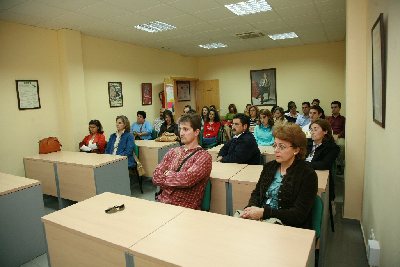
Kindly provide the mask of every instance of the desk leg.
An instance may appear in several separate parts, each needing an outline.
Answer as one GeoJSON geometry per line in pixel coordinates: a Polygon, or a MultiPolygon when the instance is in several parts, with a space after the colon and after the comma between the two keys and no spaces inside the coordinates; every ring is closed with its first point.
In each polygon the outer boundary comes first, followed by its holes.
{"type": "Polygon", "coordinates": [[[225,183],[226,193],[226,214],[229,216],[233,216],[233,209],[232,192],[232,187],[230,183],[228,182],[225,183]]]}
{"type": "Polygon", "coordinates": [[[134,260],[134,256],[126,252],[125,255],[126,267],[135,267],[134,260]]]}
{"type": "Polygon", "coordinates": [[[60,192],[60,184],[59,180],[57,164],[55,163],[53,163],[54,172],[56,187],[58,202],[59,209],[62,209],[64,207],[60,192]]]}

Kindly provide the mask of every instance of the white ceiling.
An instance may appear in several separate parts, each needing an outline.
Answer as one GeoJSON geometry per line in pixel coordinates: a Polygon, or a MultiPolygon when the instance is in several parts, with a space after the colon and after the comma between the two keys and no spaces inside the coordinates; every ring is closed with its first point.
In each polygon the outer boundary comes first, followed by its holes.
{"type": "Polygon", "coordinates": [[[1,20],[36,26],[55,30],[64,28],[76,30],[88,35],[132,43],[137,45],[167,50],[186,56],[203,56],[230,53],[276,47],[292,46],[319,43],[341,41],[345,39],[345,0],[266,0],[272,6],[272,11],[244,16],[237,16],[229,11],[224,5],[239,2],[245,0],[0,0],[0,16],[1,20]],[[134,29],[135,25],[146,23],[157,20],[176,26],[176,29],[158,33],[149,33],[134,29]],[[300,38],[273,41],[266,35],[294,31],[300,38]],[[235,34],[249,31],[262,32],[266,36],[247,40],[239,39],[235,34]],[[209,50],[197,46],[205,43],[220,42],[225,43],[229,47],[209,50]]]}

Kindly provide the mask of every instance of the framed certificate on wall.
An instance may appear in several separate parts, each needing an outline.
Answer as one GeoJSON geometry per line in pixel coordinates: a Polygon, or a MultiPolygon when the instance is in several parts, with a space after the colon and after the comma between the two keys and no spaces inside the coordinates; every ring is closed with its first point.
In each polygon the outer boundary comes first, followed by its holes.
{"type": "Polygon", "coordinates": [[[17,93],[18,105],[19,110],[35,109],[39,109],[41,108],[39,92],[39,87],[38,80],[16,80],[16,89],[17,93]]]}

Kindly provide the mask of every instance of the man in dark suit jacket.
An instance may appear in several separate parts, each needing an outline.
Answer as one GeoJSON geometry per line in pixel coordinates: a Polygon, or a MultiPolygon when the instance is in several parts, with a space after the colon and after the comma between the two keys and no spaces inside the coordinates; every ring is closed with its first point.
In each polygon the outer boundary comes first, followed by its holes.
{"type": "Polygon", "coordinates": [[[223,146],[218,154],[217,162],[218,161],[225,163],[235,163],[255,165],[260,164],[260,160],[261,154],[253,134],[249,132],[250,118],[243,113],[239,113],[234,116],[232,126],[232,130],[234,137],[223,146]]]}

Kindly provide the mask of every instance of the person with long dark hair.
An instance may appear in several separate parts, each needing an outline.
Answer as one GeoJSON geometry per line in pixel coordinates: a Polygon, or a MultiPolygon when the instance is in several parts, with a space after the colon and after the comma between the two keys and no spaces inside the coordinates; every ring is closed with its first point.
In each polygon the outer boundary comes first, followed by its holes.
{"type": "Polygon", "coordinates": [[[106,143],[103,128],[99,120],[94,119],[89,122],[89,135],[85,136],[85,137],[79,144],[80,151],[91,153],[94,153],[103,154],[105,149],[106,143]]]}

